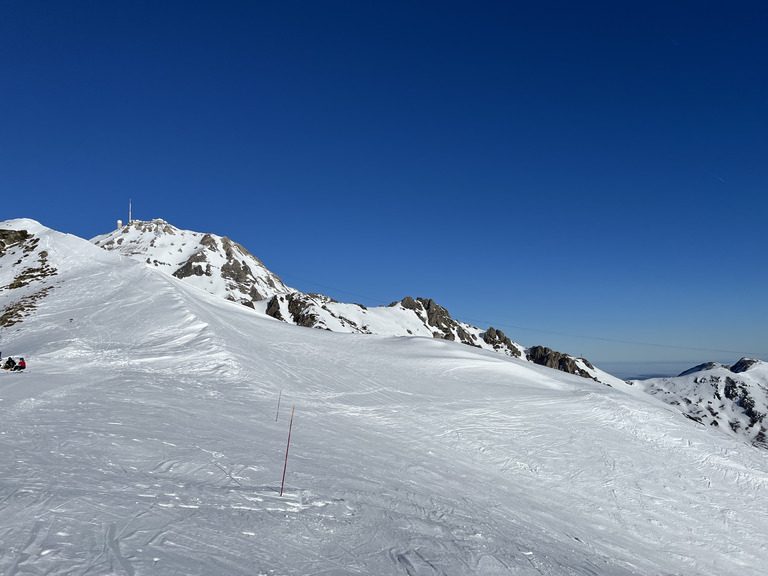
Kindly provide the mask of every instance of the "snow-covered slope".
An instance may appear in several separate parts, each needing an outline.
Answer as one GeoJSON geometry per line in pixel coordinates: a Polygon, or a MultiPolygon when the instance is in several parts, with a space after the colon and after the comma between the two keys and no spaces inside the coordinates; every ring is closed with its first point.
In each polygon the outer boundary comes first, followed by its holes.
{"type": "Polygon", "coordinates": [[[593,366],[586,359],[575,358],[541,347],[528,350],[510,339],[500,330],[490,327],[484,330],[453,319],[447,310],[430,299],[407,297],[386,307],[382,306],[369,308],[358,304],[341,303],[321,294],[305,294],[284,285],[282,281],[244,248],[225,237],[181,230],[160,219],[147,222],[133,221],[115,231],[90,240],[99,247],[114,251],[162,270],[212,294],[245,304],[276,319],[300,326],[350,333],[373,334],[385,336],[424,336],[460,342],[472,346],[530,360],[536,363],[597,380],[607,384],[615,384],[616,379],[593,366]]]}
{"type": "Polygon", "coordinates": [[[768,423],[765,419],[768,412],[768,363],[753,359],[743,358],[731,367],[716,363],[703,364],[686,371],[674,378],[657,378],[631,382],[636,386],[678,408],[692,419],[706,426],[712,426],[731,435],[764,448],[768,448],[768,423]]]}
{"type": "Polygon", "coordinates": [[[0,223],[0,230],[25,229],[33,236],[4,246],[0,262],[2,307],[49,288],[18,321],[2,328],[3,353],[28,358],[27,374],[0,372],[0,573],[10,576],[25,574],[206,575],[348,574],[761,575],[768,560],[768,457],[765,452],[699,425],[634,387],[610,387],[512,357],[435,338],[392,338],[299,329],[177,281],[167,274],[26,221],[0,223]],[[38,275],[25,286],[11,287],[29,268],[57,271],[38,275]],[[280,496],[291,415],[294,408],[284,494],[280,496]]]}

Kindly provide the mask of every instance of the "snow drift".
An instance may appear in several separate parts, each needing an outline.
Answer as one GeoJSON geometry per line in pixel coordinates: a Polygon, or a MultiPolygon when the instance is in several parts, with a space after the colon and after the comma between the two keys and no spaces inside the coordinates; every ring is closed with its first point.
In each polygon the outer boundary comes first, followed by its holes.
{"type": "Polygon", "coordinates": [[[161,575],[346,574],[648,574],[761,574],[768,558],[763,536],[768,532],[768,453],[709,430],[632,386],[608,386],[501,354],[440,339],[385,337],[300,329],[198,289],[158,269],[24,220],[1,223],[0,230],[26,230],[30,236],[4,244],[0,261],[1,309],[38,294],[2,331],[2,353],[28,358],[28,374],[0,373],[0,456],[5,464],[0,480],[0,573],[161,575]],[[284,497],[279,496],[291,407],[296,406],[284,497]]]}

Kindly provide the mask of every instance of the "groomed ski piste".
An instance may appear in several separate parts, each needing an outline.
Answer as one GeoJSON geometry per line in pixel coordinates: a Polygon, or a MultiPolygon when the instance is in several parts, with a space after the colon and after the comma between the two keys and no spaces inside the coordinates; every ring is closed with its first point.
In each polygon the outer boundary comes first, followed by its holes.
{"type": "Polygon", "coordinates": [[[679,412],[635,388],[616,382],[609,386],[498,354],[443,340],[342,334],[287,325],[199,290],[159,271],[26,220],[2,222],[0,228],[24,228],[35,234],[57,274],[12,291],[16,256],[0,258],[0,306],[45,286],[52,287],[20,323],[2,329],[2,355],[27,358],[27,374],[0,373],[0,574],[103,575],[489,575],[500,574],[589,575],[762,575],[768,562],[768,453],[683,417],[679,412]],[[291,413],[295,406],[283,493],[280,497],[291,413]]]}

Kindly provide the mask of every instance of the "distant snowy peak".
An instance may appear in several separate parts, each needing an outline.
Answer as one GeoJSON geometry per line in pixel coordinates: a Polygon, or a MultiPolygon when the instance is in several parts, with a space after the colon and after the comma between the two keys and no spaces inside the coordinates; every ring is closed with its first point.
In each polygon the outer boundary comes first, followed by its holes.
{"type": "Polygon", "coordinates": [[[174,276],[208,292],[248,305],[253,306],[253,302],[269,298],[277,294],[285,294],[295,291],[283,283],[281,279],[266,268],[261,261],[242,246],[226,237],[178,229],[162,219],[157,219],[150,221],[133,221],[110,233],[96,237],[90,241],[96,245],[166,271],[174,276]]]}
{"type": "Polygon", "coordinates": [[[715,363],[705,363],[692,368],[673,378],[655,378],[631,383],[675,406],[690,418],[705,425],[715,427],[729,434],[763,448],[768,448],[768,423],[765,419],[768,414],[768,363],[755,359],[743,358],[731,366],[715,363]]]}
{"type": "Polygon", "coordinates": [[[751,372],[755,375],[759,374],[768,381],[768,364],[760,360],[744,357],[734,364],[730,366],[714,362],[703,363],[681,373],[679,376],[685,376],[701,372],[718,369],[728,370],[736,374],[751,372]]]}

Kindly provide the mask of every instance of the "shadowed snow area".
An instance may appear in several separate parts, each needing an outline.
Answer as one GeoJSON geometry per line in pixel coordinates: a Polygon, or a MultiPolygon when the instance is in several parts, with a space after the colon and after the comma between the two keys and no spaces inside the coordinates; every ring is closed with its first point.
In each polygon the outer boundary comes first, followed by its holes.
{"type": "MultiPolygon", "coordinates": [[[[0,373],[0,574],[145,575],[545,574],[554,575],[762,574],[768,558],[768,454],[682,417],[680,413],[630,386],[612,387],[467,345],[428,338],[389,338],[307,329],[281,323],[80,240],[21,222],[38,236],[57,275],[37,282],[52,287],[23,321],[2,329],[2,355],[27,358],[28,373],[0,373]],[[292,406],[296,405],[283,497],[280,492],[292,406]]],[[[9,253],[2,258],[0,305],[20,296],[8,288],[22,256],[9,253]]]]}

